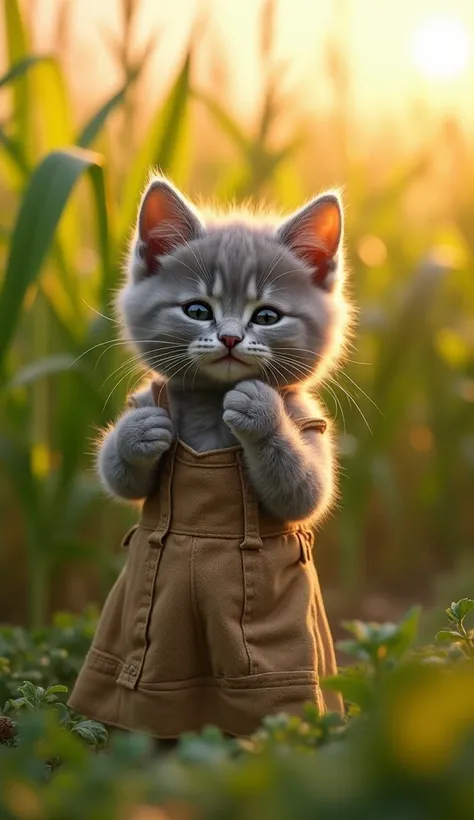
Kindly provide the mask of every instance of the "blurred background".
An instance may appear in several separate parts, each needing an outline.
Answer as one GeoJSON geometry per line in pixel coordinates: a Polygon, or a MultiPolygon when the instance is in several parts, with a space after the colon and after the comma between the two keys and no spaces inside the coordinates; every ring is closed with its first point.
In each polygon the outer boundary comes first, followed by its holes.
{"type": "Polygon", "coordinates": [[[322,395],[339,433],[341,501],[317,537],[315,553],[332,624],[344,617],[395,619],[412,603],[424,603],[426,626],[436,608],[474,591],[474,150],[474,6],[470,0],[384,0],[226,0],[157,2],[152,0],[0,0],[0,621],[40,626],[58,609],[82,610],[89,602],[101,603],[124,559],[118,544],[137,511],[103,498],[91,467],[94,436],[122,410],[125,395],[141,378],[127,366],[111,307],[139,195],[150,166],[160,167],[189,195],[221,202],[255,199],[288,211],[327,186],[342,186],[346,205],[346,239],[352,295],[359,310],[357,332],[345,367],[322,388],[322,395]]]}

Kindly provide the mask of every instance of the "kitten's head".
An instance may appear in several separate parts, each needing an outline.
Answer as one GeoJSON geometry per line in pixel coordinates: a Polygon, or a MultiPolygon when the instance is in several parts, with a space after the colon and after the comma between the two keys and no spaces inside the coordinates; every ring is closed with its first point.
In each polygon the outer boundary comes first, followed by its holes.
{"type": "Polygon", "coordinates": [[[338,196],[331,192],[315,199],[279,225],[263,225],[251,217],[246,220],[233,215],[231,220],[205,222],[194,207],[167,181],[156,177],[148,186],[140,206],[137,227],[130,253],[127,284],[119,295],[119,304],[128,337],[132,338],[148,368],[185,386],[225,387],[247,378],[259,378],[279,387],[320,378],[340,353],[346,321],[346,308],[343,296],[343,268],[341,256],[342,214],[338,196]]]}

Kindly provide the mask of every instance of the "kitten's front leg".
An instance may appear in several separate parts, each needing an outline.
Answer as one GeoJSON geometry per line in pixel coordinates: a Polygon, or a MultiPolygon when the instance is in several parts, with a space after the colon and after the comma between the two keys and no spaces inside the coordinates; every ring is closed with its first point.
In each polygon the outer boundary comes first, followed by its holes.
{"type": "Polygon", "coordinates": [[[330,444],[320,432],[312,430],[301,435],[287,414],[282,400],[278,393],[265,383],[256,380],[242,382],[226,394],[224,401],[224,420],[243,447],[252,483],[261,501],[269,511],[279,518],[294,521],[317,517],[327,507],[332,493],[332,470],[330,444]]]}
{"type": "Polygon", "coordinates": [[[174,435],[172,423],[166,411],[155,406],[140,406],[127,411],[118,422],[106,435],[99,450],[97,466],[103,487],[110,493],[126,499],[141,499],[147,497],[152,491],[156,477],[157,466],[163,454],[170,448],[174,435]]]}

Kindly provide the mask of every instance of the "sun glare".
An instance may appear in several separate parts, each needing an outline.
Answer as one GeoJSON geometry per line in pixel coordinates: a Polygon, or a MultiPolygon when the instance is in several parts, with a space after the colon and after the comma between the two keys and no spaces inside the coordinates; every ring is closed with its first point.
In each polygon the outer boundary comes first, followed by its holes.
{"type": "Polygon", "coordinates": [[[421,74],[429,79],[440,80],[457,78],[466,69],[470,54],[470,45],[468,33],[462,22],[457,18],[449,16],[427,18],[415,31],[413,42],[413,54],[414,60],[421,74]]]}

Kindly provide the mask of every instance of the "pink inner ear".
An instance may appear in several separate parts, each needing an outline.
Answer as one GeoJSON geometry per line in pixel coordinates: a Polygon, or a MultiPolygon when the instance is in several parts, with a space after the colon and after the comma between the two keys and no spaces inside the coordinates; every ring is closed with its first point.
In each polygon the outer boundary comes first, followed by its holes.
{"type": "Polygon", "coordinates": [[[171,223],[161,223],[161,225],[149,233],[145,251],[144,256],[148,270],[151,272],[155,271],[157,266],[157,258],[171,252],[179,243],[178,241],[173,241],[170,235],[172,231],[172,227],[171,223]]]}
{"type": "Polygon", "coordinates": [[[336,197],[331,196],[326,199],[322,199],[309,206],[297,216],[287,230],[285,241],[299,258],[307,262],[314,272],[313,276],[316,282],[322,282],[334,266],[334,258],[338,250],[341,236],[341,214],[336,197]]]}
{"type": "Polygon", "coordinates": [[[167,185],[159,183],[150,187],[142,204],[139,220],[139,235],[145,246],[143,257],[150,273],[156,271],[157,258],[171,252],[174,248],[190,239],[193,233],[192,213],[186,214],[187,207],[167,185]]]}

